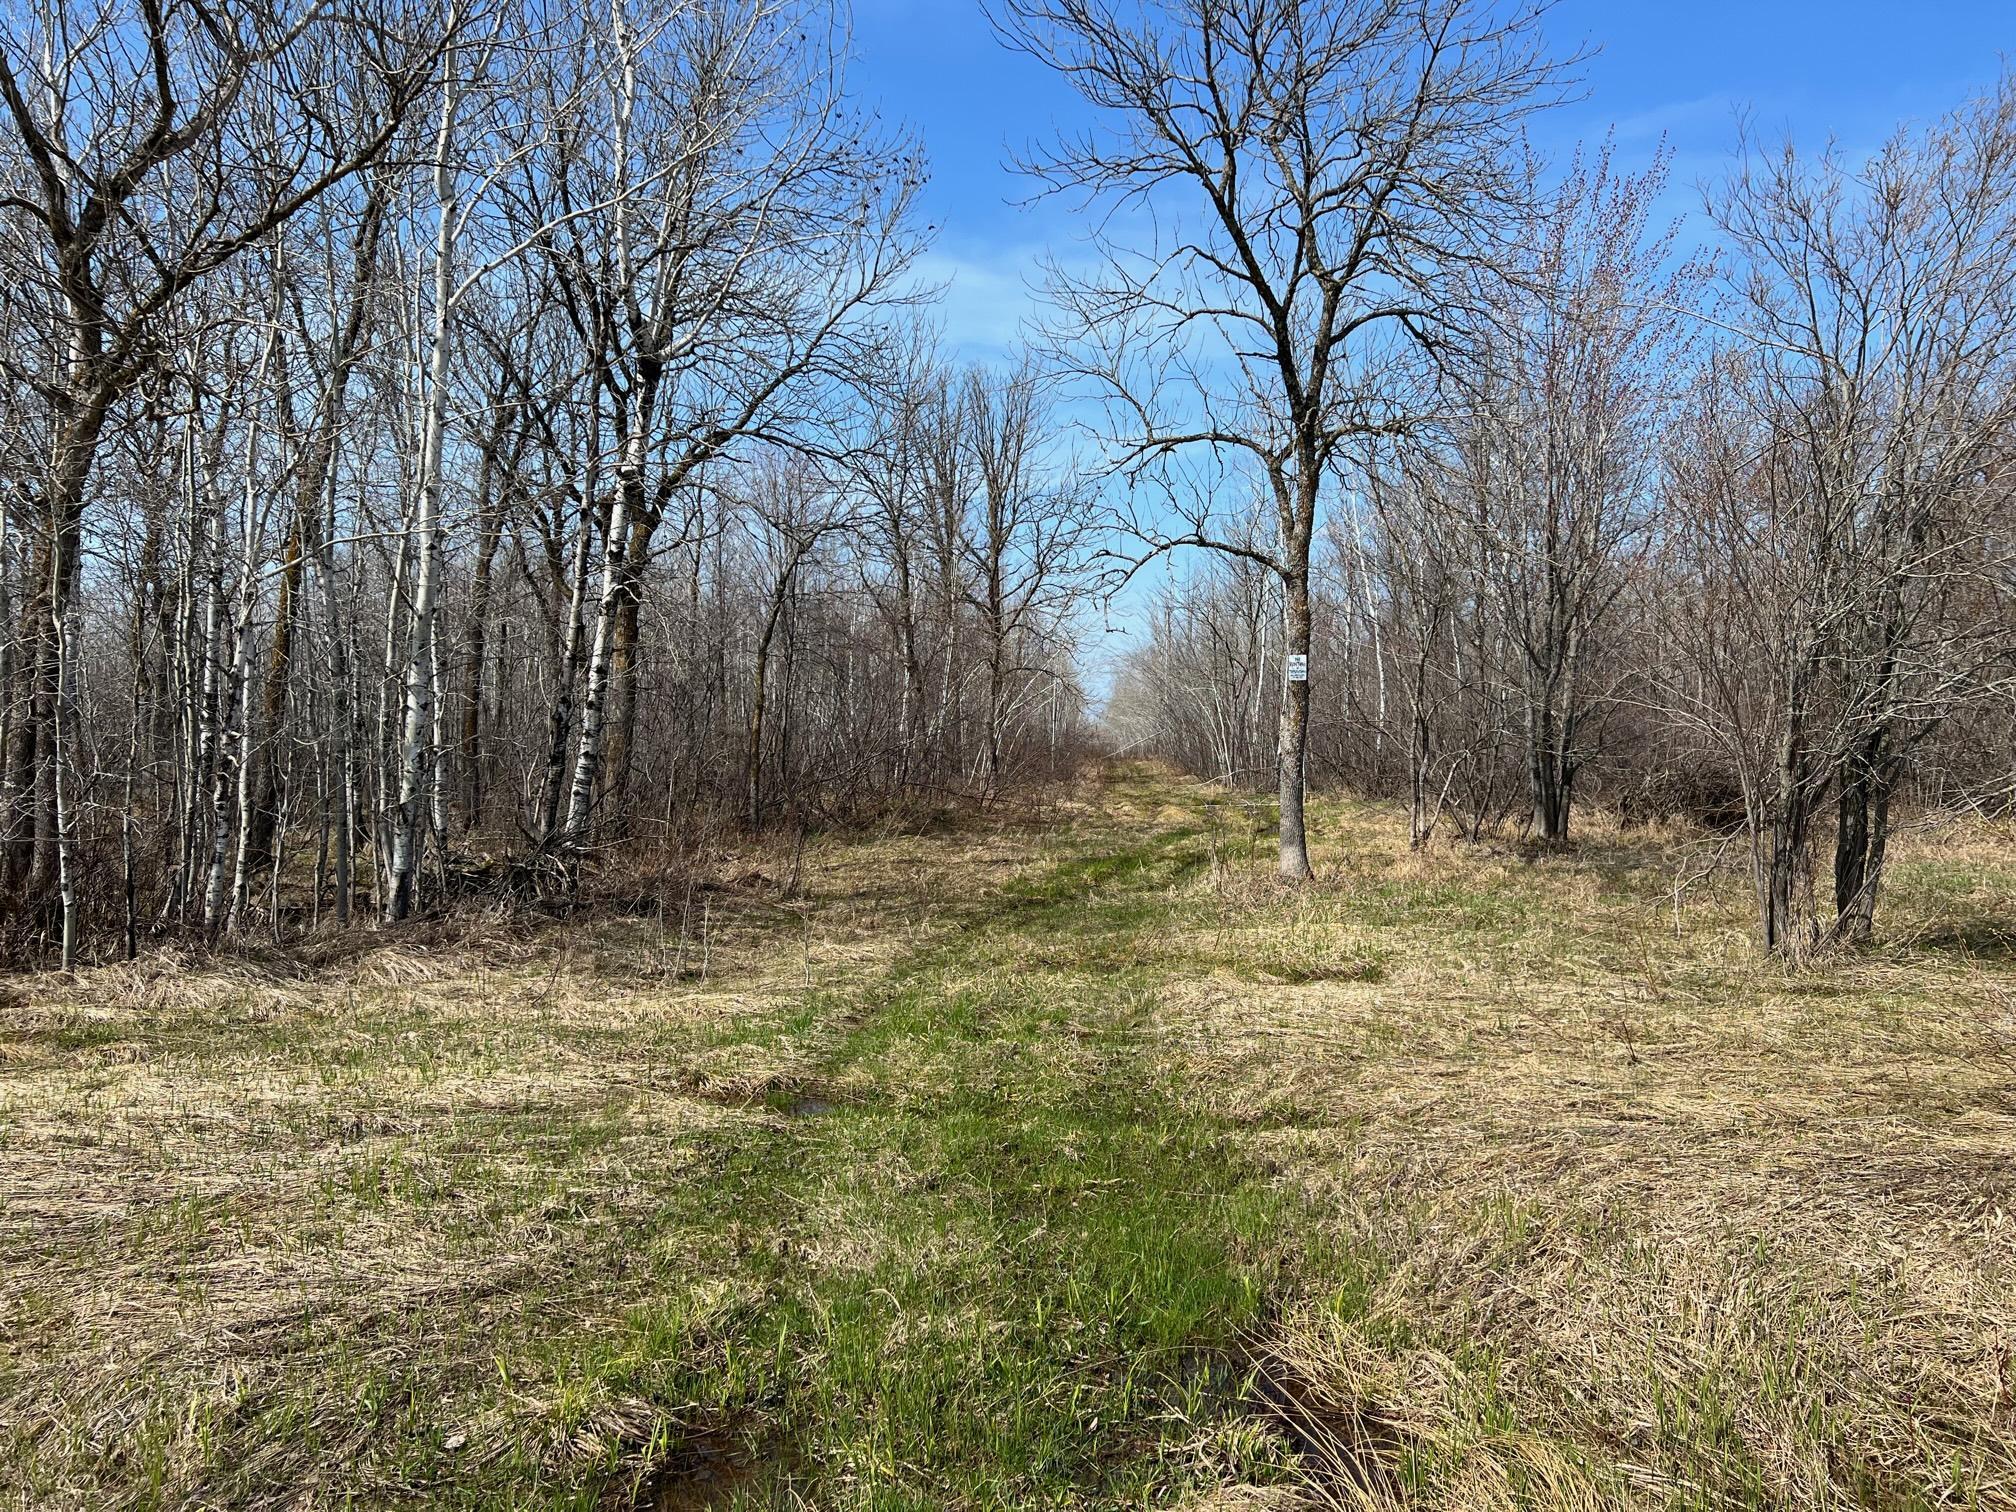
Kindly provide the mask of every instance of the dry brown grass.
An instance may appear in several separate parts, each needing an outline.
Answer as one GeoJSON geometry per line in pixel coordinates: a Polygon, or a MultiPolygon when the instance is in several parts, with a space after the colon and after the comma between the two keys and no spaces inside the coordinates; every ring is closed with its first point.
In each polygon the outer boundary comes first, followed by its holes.
{"type": "MultiPolygon", "coordinates": [[[[1698,835],[1588,824],[1568,855],[1450,844],[1413,856],[1390,809],[1323,804],[1318,887],[1278,887],[1248,809],[1169,776],[1046,796],[1040,818],[739,853],[657,916],[560,925],[469,919],[232,958],[178,955],[0,986],[0,1507],[307,1506],[425,1501],[495,1471],[486,1505],[544,1505],[613,1474],[628,1506],[722,1504],[747,1470],[734,1436],[682,1391],[735,1373],[726,1344],[786,1266],[888,1323],[855,1342],[937,1382],[948,1356],[1009,1329],[1017,1299],[986,1290],[985,1268],[1114,1193],[1114,1177],[1071,1189],[1072,1088],[1111,1079],[1142,1150],[1187,1120],[1197,1150],[1237,1147],[1223,1171],[1164,1173],[1190,1239],[1251,1182],[1283,1203],[1279,1233],[1226,1239],[1278,1285],[1240,1357],[1209,1380],[1244,1394],[1159,1420],[1158,1455],[1194,1512],[1285,1512],[1289,1508],[2016,1508],[2016,833],[1992,825],[1925,825],[1904,837],[1879,949],[1797,974],[1758,959],[1737,876],[1672,893],[1713,851],[1698,835]],[[739,1213],[680,1216],[735,1152],[801,1119],[800,1098],[868,1108],[830,1166],[790,1190],[789,1243],[739,1213]],[[934,998],[864,1056],[834,1057],[873,992],[932,948],[929,992],[1009,1016],[939,1033],[934,998]],[[968,1162],[1002,1136],[1003,1161],[948,1182],[934,1121],[956,1104],[968,1162]],[[620,1343],[677,1301],[644,1381],[620,1343]],[[988,911],[997,888],[1043,874],[1023,913],[988,911]],[[1294,1461],[1303,1486],[1241,1484],[1294,1461]],[[882,1287],[894,1275],[924,1278],[902,1307],[882,1287]]],[[[826,1506],[874,1506],[867,1469],[901,1482],[891,1440],[827,1447],[826,1506]]],[[[815,1401],[829,1357],[779,1367],[815,1401]]],[[[1029,1392],[1067,1400],[1092,1376],[1035,1376],[1029,1392]]],[[[1060,1485],[1048,1505],[1106,1505],[1060,1485]]]]}
{"type": "Polygon", "coordinates": [[[1322,1205],[1343,1248],[1378,1259],[1348,1297],[1297,1310],[1268,1349],[1344,1461],[1329,1481],[1340,1503],[1367,1506],[2016,1506],[2016,997],[2007,963],[1968,951],[1989,919],[2016,920],[2016,838],[1990,826],[1910,836],[1899,855],[1889,944],[1867,956],[1792,975],[1757,958],[1735,878],[1672,905],[1670,879],[1688,868],[1681,837],[1590,825],[1576,854],[1533,860],[1456,845],[1413,856],[1393,815],[1356,805],[1323,816],[1322,889],[1288,900],[1246,868],[1223,869],[1199,885],[1202,923],[1188,943],[1207,962],[1297,964],[1300,985],[1221,967],[1166,989],[1158,1012],[1170,1071],[1216,1111],[1248,1123],[1251,1150],[1322,1205]]]}
{"type": "Polygon", "coordinates": [[[529,1308],[579,1309],[590,1332],[642,1295],[622,1281],[627,1230],[696,1165],[702,1137],[780,1117],[762,1099],[799,1082],[844,1024],[802,1021],[808,1001],[873,976],[940,920],[940,899],[975,896],[1030,854],[999,829],[815,846],[800,858],[802,888],[788,899],[772,884],[794,857],[756,849],[725,858],[718,881],[668,901],[668,917],[558,924],[470,918],[316,941],[300,951],[204,956],[162,950],[133,964],[12,978],[0,992],[0,1507],[205,1505],[222,1450],[237,1487],[274,1487],[252,1504],[295,1505],[341,1494],[395,1500],[413,1492],[393,1466],[374,1471],[371,1445],[392,1412],[428,1412],[470,1444],[470,1465],[503,1451],[591,1463],[624,1443],[635,1404],[558,1402],[532,1381],[511,1390],[508,1420],[462,1421],[460,1402],[529,1308]]]}

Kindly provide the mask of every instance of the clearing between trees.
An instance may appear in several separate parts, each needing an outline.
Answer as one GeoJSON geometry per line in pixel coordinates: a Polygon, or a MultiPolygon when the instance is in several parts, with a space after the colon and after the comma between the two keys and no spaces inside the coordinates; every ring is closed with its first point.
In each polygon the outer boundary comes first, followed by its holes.
{"type": "Polygon", "coordinates": [[[1273,882],[1269,813],[1151,766],[1106,765],[1033,811],[871,839],[813,839],[801,858],[748,850],[652,918],[408,926],[265,959],[157,957],[0,986],[0,1502],[13,1507],[943,1508],[948,1507],[2016,1507],[2016,936],[2016,831],[1971,822],[1900,836],[1887,942],[1813,974],[1759,959],[1743,877],[1673,892],[1714,850],[1695,832],[1589,827],[1566,853],[1453,845],[1412,856],[1398,807],[1320,800],[1313,888],[1273,882]]]}

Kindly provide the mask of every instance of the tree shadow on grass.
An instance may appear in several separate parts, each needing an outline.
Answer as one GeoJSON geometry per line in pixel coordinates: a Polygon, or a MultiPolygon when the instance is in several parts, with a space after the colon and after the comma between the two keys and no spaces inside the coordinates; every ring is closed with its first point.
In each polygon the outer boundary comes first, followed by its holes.
{"type": "Polygon", "coordinates": [[[1957,956],[1981,963],[2004,964],[2016,963],[2016,921],[1987,915],[1942,923],[1912,934],[1902,941],[1912,951],[1941,955],[1957,956]]]}

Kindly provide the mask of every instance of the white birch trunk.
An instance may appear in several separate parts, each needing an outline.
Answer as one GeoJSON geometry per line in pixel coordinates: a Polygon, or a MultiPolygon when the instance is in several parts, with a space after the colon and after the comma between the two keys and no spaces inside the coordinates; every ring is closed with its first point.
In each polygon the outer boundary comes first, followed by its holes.
{"type": "MultiPolygon", "coordinates": [[[[617,467],[617,481],[606,537],[592,651],[588,665],[580,735],[569,794],[564,836],[569,847],[585,843],[602,755],[610,671],[630,533],[629,501],[641,486],[650,415],[644,396],[635,393],[633,407],[617,414],[629,421],[617,467]]],[[[622,61],[614,115],[614,158],[620,172],[628,168],[630,119],[636,86],[634,64],[623,6],[620,0],[611,7],[613,41],[622,61]]],[[[618,272],[623,288],[635,288],[626,201],[620,197],[612,207],[618,272]]]]}
{"type": "Polygon", "coordinates": [[[579,845],[585,840],[601,758],[610,669],[630,530],[627,504],[630,480],[641,467],[642,429],[634,427],[626,442],[606,537],[592,649],[589,660],[580,734],[570,791],[564,832],[568,845],[579,845]]]}
{"type": "Polygon", "coordinates": [[[57,686],[52,711],[55,827],[61,919],[61,968],[67,972],[75,969],[78,926],[78,905],[75,885],[74,842],[69,786],[65,779],[65,739],[67,726],[64,715],[68,694],[69,639],[67,633],[67,613],[54,616],[57,657],[57,686]]]}
{"type": "Polygon", "coordinates": [[[599,422],[595,417],[592,390],[590,396],[590,423],[582,465],[580,517],[569,575],[568,617],[557,675],[557,689],[550,716],[545,770],[541,793],[540,832],[549,846],[560,838],[560,820],[566,770],[567,737],[572,725],[573,693],[579,672],[585,628],[587,582],[589,577],[589,544],[593,521],[593,500],[597,482],[596,449],[599,443],[599,422]]]}
{"type": "Polygon", "coordinates": [[[421,827],[432,772],[433,706],[433,652],[441,546],[441,466],[448,407],[450,347],[455,289],[454,261],[460,208],[455,173],[449,161],[454,142],[458,96],[453,77],[453,51],[444,67],[444,88],[435,171],[437,211],[433,310],[416,509],[410,530],[417,555],[403,678],[403,705],[398,759],[399,785],[394,814],[386,916],[395,921],[409,915],[414,903],[423,834],[421,827]]]}

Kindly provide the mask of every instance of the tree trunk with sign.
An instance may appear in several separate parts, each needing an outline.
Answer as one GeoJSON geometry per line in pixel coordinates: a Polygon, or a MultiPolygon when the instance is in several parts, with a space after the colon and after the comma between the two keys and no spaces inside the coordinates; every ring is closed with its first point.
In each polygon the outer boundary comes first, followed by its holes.
{"type": "Polygon", "coordinates": [[[1299,584],[1291,582],[1286,598],[1284,625],[1289,650],[1282,701],[1280,742],[1277,756],[1280,816],[1279,869],[1282,876],[1298,880],[1312,875],[1308,859],[1304,810],[1310,701],[1308,670],[1311,616],[1306,573],[1299,584]]]}
{"type": "MultiPolygon", "coordinates": [[[[1001,0],[996,22],[1014,44],[1053,67],[1110,125],[1065,139],[1023,166],[1049,189],[1117,208],[1152,190],[1171,216],[1093,216],[1099,260],[1050,272],[1071,368],[1103,385],[1117,423],[1108,438],[1132,486],[1120,523],[1146,546],[1124,571],[1179,547],[1202,546],[1266,564],[1283,582],[1285,655],[1310,651],[1310,547],[1322,495],[1354,461],[1347,447],[1410,428],[1452,347],[1473,342],[1459,285],[1503,256],[1506,230],[1533,214],[1532,186],[1515,168],[1527,118],[1561,98],[1566,77],[1539,37],[1540,5],[1501,8],[1481,0],[1349,0],[1314,8],[1299,0],[1158,0],[1126,6],[1077,0],[1001,0]],[[1240,517],[1227,521],[1213,501],[1239,499],[1240,517]],[[1186,192],[1197,215],[1174,213],[1186,192]],[[1247,504],[1258,496],[1270,530],[1247,504]]],[[[1312,684],[1283,678],[1278,752],[1280,874],[1299,881],[1310,874],[1303,816],[1312,684]]]]}

